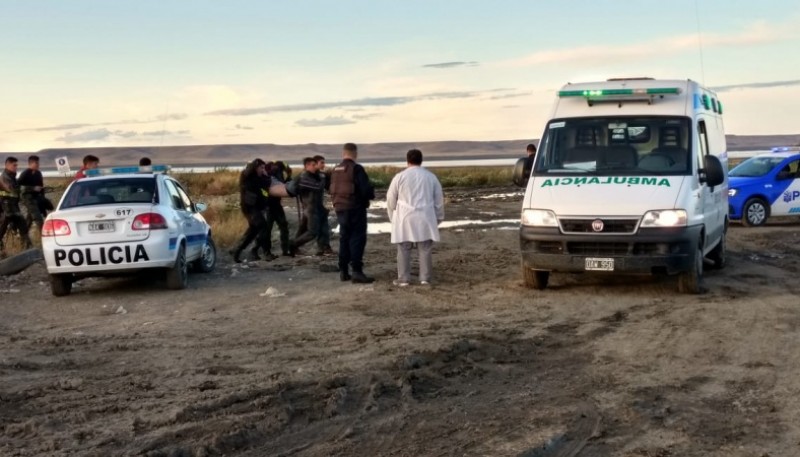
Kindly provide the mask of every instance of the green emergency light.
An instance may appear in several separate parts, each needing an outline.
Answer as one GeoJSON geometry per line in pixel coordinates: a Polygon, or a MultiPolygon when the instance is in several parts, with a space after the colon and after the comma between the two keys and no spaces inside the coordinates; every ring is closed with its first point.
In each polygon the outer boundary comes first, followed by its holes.
{"type": "Polygon", "coordinates": [[[642,95],[676,95],[680,93],[680,89],[675,87],[667,87],[663,88],[658,88],[622,89],[608,89],[586,90],[565,90],[557,92],[559,97],[575,97],[598,98],[607,96],[642,95]]]}

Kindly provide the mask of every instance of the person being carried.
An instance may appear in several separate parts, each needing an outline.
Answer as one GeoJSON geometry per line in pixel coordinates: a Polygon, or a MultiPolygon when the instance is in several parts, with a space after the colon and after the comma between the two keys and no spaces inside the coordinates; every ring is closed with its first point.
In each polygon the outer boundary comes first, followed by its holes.
{"type": "Polygon", "coordinates": [[[81,169],[75,174],[74,180],[85,178],[86,176],[85,171],[98,168],[99,164],[99,158],[93,155],[86,155],[82,160],[83,165],[81,169]]]}
{"type": "MultiPolygon", "coordinates": [[[[268,261],[277,258],[271,253],[272,245],[272,237],[273,227],[277,224],[279,232],[281,249],[284,256],[291,256],[289,233],[289,227],[285,212],[280,198],[270,195],[267,199],[266,222],[265,255],[268,261]]],[[[282,161],[267,163],[268,174],[273,182],[277,182],[286,183],[291,177],[291,169],[282,161]]]]}
{"type": "Polygon", "coordinates": [[[4,251],[4,238],[9,227],[13,228],[21,239],[26,249],[32,248],[32,243],[29,237],[27,225],[19,207],[20,193],[19,186],[16,179],[18,166],[18,159],[14,157],[7,157],[4,164],[4,169],[0,176],[0,252],[4,251]]]}
{"type": "Polygon", "coordinates": [[[391,243],[397,244],[397,255],[398,277],[394,284],[402,287],[410,285],[411,275],[411,251],[416,243],[419,256],[419,277],[421,285],[430,285],[432,276],[432,243],[440,241],[438,226],[444,219],[444,203],[442,187],[437,177],[422,166],[423,156],[421,150],[413,149],[407,152],[407,169],[394,177],[387,193],[387,205],[391,226],[391,243]]]}
{"type": "Polygon", "coordinates": [[[39,156],[33,155],[28,158],[28,168],[21,173],[17,179],[20,190],[20,199],[22,204],[26,210],[26,225],[30,228],[34,223],[41,234],[47,203],[45,203],[43,176],[39,168],[40,164],[39,156]]]}
{"type": "Polygon", "coordinates": [[[351,280],[355,283],[372,283],[375,279],[365,275],[363,269],[363,256],[367,241],[367,209],[371,201],[375,198],[374,189],[363,166],[357,163],[357,146],[352,143],[346,143],[343,148],[343,161],[333,169],[331,179],[330,192],[340,229],[339,259],[340,279],[344,281],[351,280]],[[352,277],[349,272],[351,266],[353,272],[352,277]]]}

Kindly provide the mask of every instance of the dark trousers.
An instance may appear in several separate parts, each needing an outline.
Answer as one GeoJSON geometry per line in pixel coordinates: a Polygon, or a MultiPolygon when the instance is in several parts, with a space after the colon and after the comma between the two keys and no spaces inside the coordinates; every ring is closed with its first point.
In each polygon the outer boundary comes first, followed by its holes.
{"type": "Polygon", "coordinates": [[[270,253],[272,246],[272,233],[274,225],[277,224],[280,235],[280,241],[281,249],[284,254],[289,252],[290,248],[289,241],[289,227],[284,208],[280,205],[277,205],[268,207],[266,219],[266,230],[265,234],[266,238],[265,245],[265,253],[270,253]]]}
{"type": "Polygon", "coordinates": [[[42,225],[43,227],[44,216],[41,210],[40,203],[40,198],[38,195],[30,194],[23,194],[22,199],[22,203],[26,210],[27,214],[25,220],[28,227],[32,227],[34,223],[38,228],[41,233],[42,225]]]}
{"type": "Polygon", "coordinates": [[[267,226],[263,211],[253,209],[245,212],[244,214],[248,223],[248,228],[238,243],[236,249],[237,252],[242,252],[251,243],[258,238],[258,242],[254,248],[255,251],[260,247],[265,248],[263,232],[264,233],[267,226]]]}
{"type": "Polygon", "coordinates": [[[318,244],[321,249],[330,248],[331,229],[329,219],[329,209],[325,209],[317,213],[317,217],[319,218],[319,227],[318,244]]]}
{"type": "Polygon", "coordinates": [[[30,248],[32,244],[28,234],[28,227],[21,213],[18,200],[10,198],[0,199],[0,248],[3,248],[3,240],[7,232],[9,227],[16,231],[22,240],[26,248],[30,248]]]}
{"type": "Polygon", "coordinates": [[[339,264],[341,271],[348,271],[348,265],[351,266],[354,272],[363,272],[363,256],[367,240],[367,212],[365,208],[358,208],[344,211],[337,211],[337,217],[340,229],[339,264]]]}
{"type": "MultiPolygon", "coordinates": [[[[298,230],[294,242],[294,246],[299,247],[309,242],[319,239],[320,221],[316,212],[306,207],[302,214],[298,226],[298,230]]],[[[323,249],[323,245],[319,245],[319,249],[323,249]]]]}

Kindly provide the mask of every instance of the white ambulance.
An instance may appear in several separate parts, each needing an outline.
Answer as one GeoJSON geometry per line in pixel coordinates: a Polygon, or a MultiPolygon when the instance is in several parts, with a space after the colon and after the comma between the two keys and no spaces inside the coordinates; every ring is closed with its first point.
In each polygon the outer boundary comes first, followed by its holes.
{"type": "Polygon", "coordinates": [[[728,223],[727,152],[722,116],[723,109],[715,93],[690,80],[661,80],[638,78],[566,85],[558,93],[552,115],[543,134],[532,167],[521,158],[514,170],[514,183],[527,187],[522,209],[520,234],[523,278],[527,288],[546,289],[551,272],[585,272],[631,274],[665,274],[678,276],[678,289],[685,293],[701,293],[704,260],[717,269],[725,265],[725,239],[728,223]]]}

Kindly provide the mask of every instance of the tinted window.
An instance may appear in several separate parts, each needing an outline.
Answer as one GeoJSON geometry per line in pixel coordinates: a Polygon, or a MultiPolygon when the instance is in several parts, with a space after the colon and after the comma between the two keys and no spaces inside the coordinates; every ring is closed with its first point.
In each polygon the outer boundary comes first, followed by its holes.
{"type": "Polygon", "coordinates": [[[781,157],[755,157],[746,160],[737,166],[729,172],[729,176],[736,177],[760,177],[768,174],[771,170],[785,160],[781,157]]]}
{"type": "Polygon", "coordinates": [[[155,179],[152,177],[142,178],[99,179],[85,178],[72,184],[59,209],[63,209],[86,206],[117,204],[144,203],[155,203],[155,179]]]}
{"type": "Polygon", "coordinates": [[[170,199],[170,203],[173,208],[180,210],[185,210],[186,207],[180,194],[174,182],[170,180],[166,180],[165,182],[169,195],[170,199]]]}
{"type": "Polygon", "coordinates": [[[680,175],[689,174],[691,170],[691,140],[689,119],[672,117],[605,117],[556,120],[550,122],[534,166],[534,175],[571,174],[614,175],[680,175]]]}

